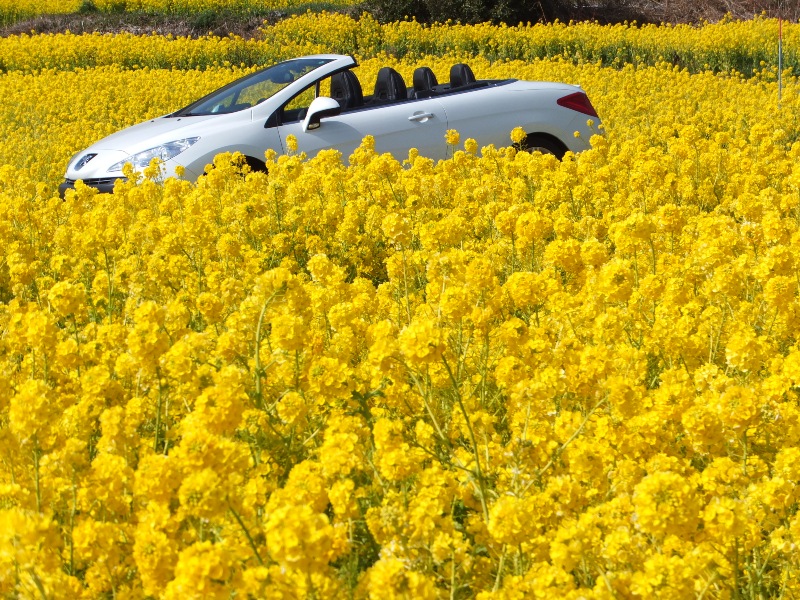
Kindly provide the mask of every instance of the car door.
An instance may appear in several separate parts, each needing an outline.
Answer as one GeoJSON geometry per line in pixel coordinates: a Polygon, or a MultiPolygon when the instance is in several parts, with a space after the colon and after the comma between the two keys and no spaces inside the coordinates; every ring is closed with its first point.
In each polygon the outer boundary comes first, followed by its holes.
{"type": "Polygon", "coordinates": [[[445,133],[447,129],[447,120],[441,103],[434,99],[409,100],[377,105],[366,104],[323,119],[318,128],[303,132],[303,117],[314,96],[306,92],[306,98],[299,97],[284,108],[277,128],[285,151],[287,150],[286,137],[293,134],[297,140],[298,150],[313,156],[321,149],[335,148],[341,151],[343,157],[347,157],[358,147],[365,136],[370,135],[375,139],[375,150],[379,153],[389,152],[401,161],[407,156],[409,148],[415,148],[423,155],[436,159],[445,157],[446,150],[445,133]]]}
{"type": "MultiPolygon", "coordinates": [[[[531,92],[514,91],[507,86],[497,86],[447,94],[438,98],[443,105],[447,116],[448,128],[457,130],[462,140],[473,137],[481,146],[491,144],[501,148],[511,144],[510,133],[515,127],[522,126],[530,122],[532,114],[537,113],[537,107],[531,105],[531,92]]],[[[547,115],[543,114],[540,118],[546,123],[547,115]]]]}

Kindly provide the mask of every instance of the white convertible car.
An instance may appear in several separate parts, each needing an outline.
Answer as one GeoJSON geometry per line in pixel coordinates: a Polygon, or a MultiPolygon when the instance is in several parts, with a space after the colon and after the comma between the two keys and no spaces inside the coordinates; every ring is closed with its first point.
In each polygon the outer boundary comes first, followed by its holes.
{"type": "Polygon", "coordinates": [[[389,152],[403,160],[411,147],[430,158],[444,158],[448,150],[444,135],[449,128],[458,131],[462,139],[473,138],[481,145],[508,146],[510,130],[521,126],[528,135],[521,147],[562,156],[568,150],[575,152],[586,149],[592,132],[587,125],[587,116],[599,123],[597,113],[581,88],[561,83],[523,81],[514,79],[476,80],[470,68],[463,63],[452,66],[449,83],[440,84],[429,67],[420,67],[413,73],[413,85],[408,87],[398,72],[386,66],[379,71],[372,94],[367,96],[352,69],[357,63],[350,55],[314,55],[289,60],[252,73],[171,114],[135,125],[103,139],[72,157],[59,190],[62,195],[79,180],[104,192],[110,192],[127,162],[141,171],[155,156],[163,161],[164,177],[174,176],[179,165],[185,169],[183,177],[194,181],[219,152],[238,151],[245,155],[252,169],[265,170],[264,153],[269,149],[285,153],[289,134],[296,136],[298,149],[312,156],[321,149],[336,148],[347,157],[366,135],[373,135],[377,152],[389,152]]]}

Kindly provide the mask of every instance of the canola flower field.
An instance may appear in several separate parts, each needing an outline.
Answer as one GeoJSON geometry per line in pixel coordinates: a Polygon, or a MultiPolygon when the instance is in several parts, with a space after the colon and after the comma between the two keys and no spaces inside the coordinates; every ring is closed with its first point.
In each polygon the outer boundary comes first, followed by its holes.
{"type": "MultiPolygon", "coordinates": [[[[277,59],[294,56],[298,51],[342,53],[370,57],[385,53],[395,58],[453,55],[461,57],[483,57],[492,62],[514,60],[530,62],[541,59],[567,60],[576,64],[599,63],[604,66],[653,66],[665,61],[694,73],[709,71],[752,77],[768,67],[774,75],[779,24],[776,20],[759,17],[751,21],[725,21],[700,27],[689,25],[638,26],[633,22],[604,27],[595,23],[558,23],[509,26],[442,24],[427,25],[412,21],[382,24],[366,13],[357,19],[343,14],[308,12],[264,27],[262,40],[244,40],[238,37],[189,39],[160,36],[112,35],[26,35],[0,38],[0,71],[54,68],[61,70],[110,65],[137,67],[194,69],[203,68],[227,61],[232,64],[271,64],[277,59]]],[[[794,24],[784,24],[784,67],[790,75],[800,75],[800,27],[794,24]]]]}
{"type": "Polygon", "coordinates": [[[0,0],[0,24],[9,24],[43,15],[63,15],[98,11],[103,13],[122,12],[136,12],[153,14],[192,15],[221,11],[233,14],[262,14],[272,11],[304,12],[308,10],[321,8],[329,10],[354,7],[360,4],[360,0],[171,0],[167,3],[162,0],[0,0]]]}
{"type": "MultiPolygon", "coordinates": [[[[443,81],[452,63],[467,59],[477,76],[566,81],[583,85],[604,120],[590,150],[562,161],[450,136],[452,158],[436,164],[412,151],[404,161],[374,153],[369,137],[353,155],[269,155],[268,174],[247,172],[234,155],[222,155],[199,183],[159,179],[157,167],[135,175],[108,196],[80,186],[63,201],[53,193],[70,155],[117,128],[170,111],[254,67],[234,53],[251,52],[270,60],[314,51],[327,42],[294,35],[286,44],[147,36],[24,36],[0,40],[5,67],[0,77],[0,521],[0,594],[6,598],[481,598],[800,598],[800,302],[800,90],[794,65],[788,63],[779,107],[774,60],[753,72],[677,66],[668,57],[638,64],[564,55],[527,60],[493,56],[509,30],[452,26],[452,40],[486,39],[486,52],[390,53],[364,36],[358,76],[367,83],[388,63],[409,80],[416,65],[429,64],[443,81]]],[[[777,26],[764,19],[730,25],[725,53],[777,26]]],[[[315,32],[354,26],[335,15],[316,15],[315,32]]],[[[654,48],[668,45],[673,28],[642,28],[654,48]]],[[[302,27],[307,15],[265,31],[265,40],[302,27]]],[[[595,27],[595,38],[611,47],[622,29],[595,27]]],[[[797,40],[799,25],[789,25],[786,40],[797,40]]]]}

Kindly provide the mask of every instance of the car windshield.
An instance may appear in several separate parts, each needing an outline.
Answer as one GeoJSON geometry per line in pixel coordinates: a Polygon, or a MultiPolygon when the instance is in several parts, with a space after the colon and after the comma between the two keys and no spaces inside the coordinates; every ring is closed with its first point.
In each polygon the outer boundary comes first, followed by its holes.
{"type": "Polygon", "coordinates": [[[176,112],[171,116],[198,116],[231,113],[250,108],[269,98],[304,75],[331,61],[330,59],[316,58],[305,58],[286,61],[252,74],[233,82],[176,112]]]}

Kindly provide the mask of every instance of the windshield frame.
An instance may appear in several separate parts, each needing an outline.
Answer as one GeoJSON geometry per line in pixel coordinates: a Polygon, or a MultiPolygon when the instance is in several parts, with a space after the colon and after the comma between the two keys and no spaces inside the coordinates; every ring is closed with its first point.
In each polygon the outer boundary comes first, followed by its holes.
{"type": "Polygon", "coordinates": [[[317,69],[333,62],[334,58],[317,56],[292,59],[284,61],[239,78],[214,91],[169,115],[169,117],[212,116],[231,114],[252,108],[263,101],[276,95],[303,77],[317,69]],[[243,92],[269,80],[280,86],[269,94],[263,97],[256,104],[244,103],[236,105],[236,101],[243,92]],[[214,106],[220,107],[227,98],[232,98],[231,106],[239,106],[234,110],[210,110],[214,106]]]}

